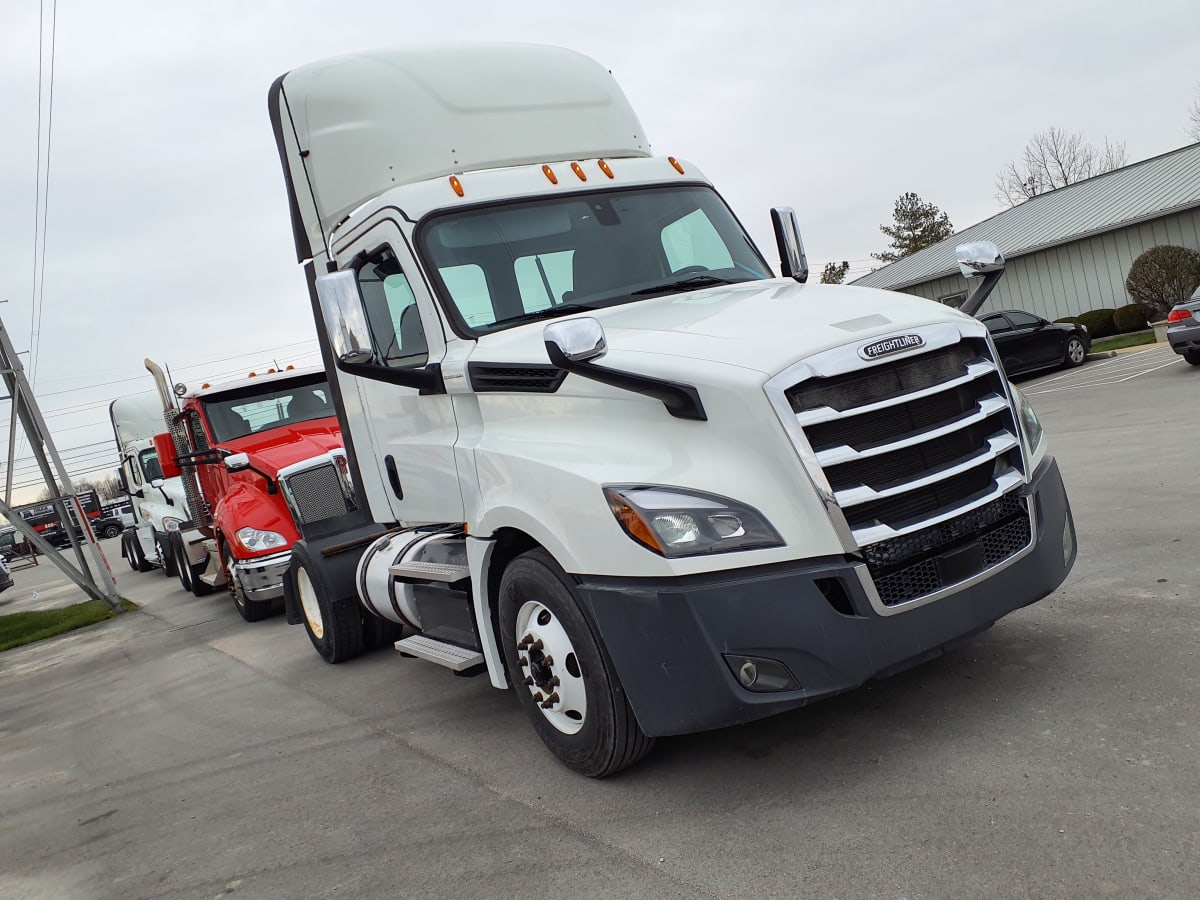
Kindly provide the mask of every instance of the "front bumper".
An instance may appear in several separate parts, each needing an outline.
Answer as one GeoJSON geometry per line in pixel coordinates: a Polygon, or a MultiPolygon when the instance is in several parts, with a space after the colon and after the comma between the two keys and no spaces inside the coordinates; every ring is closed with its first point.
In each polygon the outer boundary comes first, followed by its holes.
{"type": "Polygon", "coordinates": [[[291,559],[291,550],[282,553],[246,560],[238,560],[234,565],[240,585],[248,598],[254,601],[267,601],[283,596],[283,580],[291,559]]]}
{"type": "Polygon", "coordinates": [[[886,616],[876,612],[860,579],[858,560],[831,558],[662,580],[583,578],[577,589],[613,663],[643,732],[653,736],[689,733],[750,721],[802,706],[940,655],[948,644],[978,632],[1010,612],[1040,600],[1060,585],[1075,561],[1075,539],[1069,504],[1055,460],[1047,457],[1028,489],[1037,517],[1036,540],[1031,550],[1006,568],[935,601],[886,616]],[[771,660],[785,665],[798,687],[761,693],[742,688],[725,658],[731,655],[771,660]],[[838,611],[817,584],[839,578],[848,596],[851,615],[838,611]]]}

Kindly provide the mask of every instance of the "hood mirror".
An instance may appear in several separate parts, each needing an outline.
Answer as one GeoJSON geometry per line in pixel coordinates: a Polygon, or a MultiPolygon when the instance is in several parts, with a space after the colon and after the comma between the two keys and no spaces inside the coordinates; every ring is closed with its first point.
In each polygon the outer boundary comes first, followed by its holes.
{"type": "Polygon", "coordinates": [[[992,272],[1003,271],[1005,264],[1004,258],[996,245],[990,242],[974,242],[956,246],[956,256],[961,274],[966,278],[975,278],[992,272]]]}
{"type": "Polygon", "coordinates": [[[320,275],[316,280],[316,287],[324,321],[334,355],[343,363],[360,364],[370,363],[374,358],[370,335],[358,287],[356,273],[351,269],[320,275]]]}
{"type": "Polygon", "coordinates": [[[770,210],[781,261],[781,274],[785,277],[790,277],[801,283],[805,283],[809,276],[809,267],[798,225],[795,210],[787,207],[778,207],[770,210]]]}
{"type": "Polygon", "coordinates": [[[568,362],[577,363],[598,359],[607,352],[607,342],[603,327],[597,319],[590,317],[583,317],[558,321],[546,325],[543,330],[543,337],[550,359],[557,365],[561,365],[556,355],[568,362]]]}
{"type": "Polygon", "coordinates": [[[227,471],[234,472],[248,468],[251,464],[247,453],[237,453],[226,456],[223,461],[227,471]]]}

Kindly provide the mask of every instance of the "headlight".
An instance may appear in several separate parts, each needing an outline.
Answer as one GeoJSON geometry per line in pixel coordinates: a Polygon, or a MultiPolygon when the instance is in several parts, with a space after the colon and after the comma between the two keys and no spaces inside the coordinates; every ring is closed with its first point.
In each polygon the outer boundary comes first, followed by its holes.
{"type": "Polygon", "coordinates": [[[255,552],[276,547],[282,547],[287,545],[287,539],[278,533],[271,531],[261,530],[249,527],[243,527],[236,532],[236,537],[245,549],[255,552]]]}
{"type": "MultiPolygon", "coordinates": [[[[163,527],[167,532],[171,532],[179,530],[183,520],[172,517],[164,517],[162,520],[163,527]]],[[[148,515],[147,518],[151,518],[148,515]]]]}
{"type": "Polygon", "coordinates": [[[1014,385],[1009,384],[1015,402],[1020,426],[1025,438],[1029,454],[1032,456],[1042,442],[1043,436],[1043,429],[1033,407],[1023,393],[1014,385]]]}
{"type": "Polygon", "coordinates": [[[666,557],[678,557],[780,546],[783,541],[763,516],[751,507],[720,496],[671,488],[640,486],[611,486],[603,489],[614,517],[630,537],[652,550],[666,557]]]}

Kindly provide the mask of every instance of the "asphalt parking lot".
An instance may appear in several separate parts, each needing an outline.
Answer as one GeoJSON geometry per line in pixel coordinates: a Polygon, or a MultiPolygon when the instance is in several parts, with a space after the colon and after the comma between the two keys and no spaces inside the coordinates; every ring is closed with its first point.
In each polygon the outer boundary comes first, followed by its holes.
{"type": "Polygon", "coordinates": [[[1022,381],[1048,431],[1070,493],[1080,546],[1078,563],[1064,588],[938,660],[830,701],[753,725],[662,741],[644,764],[599,783],[573,776],[544,752],[511,695],[386,650],[335,668],[319,661],[301,628],[276,619],[246,625],[228,600],[191,598],[159,573],[131,574],[107,541],[122,591],[145,609],[89,631],[0,655],[0,891],[3,897],[583,897],[1194,897],[1200,889],[1200,593],[1194,560],[1200,523],[1192,482],[1200,370],[1168,359],[1158,348],[1022,381]]]}

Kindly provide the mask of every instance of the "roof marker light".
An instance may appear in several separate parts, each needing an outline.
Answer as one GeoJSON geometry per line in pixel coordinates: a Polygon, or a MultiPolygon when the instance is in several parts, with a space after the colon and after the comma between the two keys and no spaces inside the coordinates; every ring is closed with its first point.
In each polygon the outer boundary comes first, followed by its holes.
{"type": "Polygon", "coordinates": [[[201,389],[207,389],[210,387],[210,383],[203,383],[201,389]]]}
{"type": "Polygon", "coordinates": [[[676,158],[670,155],[668,158],[669,163],[676,169],[679,174],[683,175],[685,172],[683,168],[676,158]]]}
{"type": "Polygon", "coordinates": [[[542,167],[542,171],[551,183],[557,185],[558,183],[558,178],[549,165],[544,164],[542,167]]]}
{"type": "Polygon", "coordinates": [[[295,366],[293,364],[289,364],[286,368],[286,371],[290,371],[294,370],[295,366]]]}
{"type": "Polygon", "coordinates": [[[581,181],[587,181],[587,177],[582,168],[577,162],[571,162],[571,169],[581,181]]]}
{"type": "Polygon", "coordinates": [[[609,165],[603,158],[598,161],[598,166],[601,170],[608,178],[612,179],[616,178],[609,165]]]}
{"type": "Polygon", "coordinates": [[[451,175],[449,178],[449,184],[459,198],[464,197],[464,189],[458,177],[451,175]]]}
{"type": "Polygon", "coordinates": [[[252,378],[257,377],[257,373],[253,371],[251,371],[248,376],[248,377],[252,378]]]}

